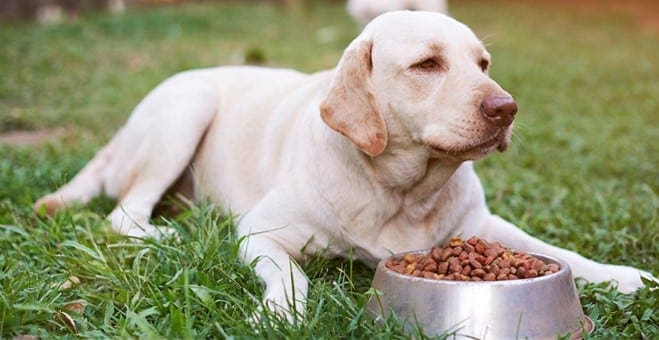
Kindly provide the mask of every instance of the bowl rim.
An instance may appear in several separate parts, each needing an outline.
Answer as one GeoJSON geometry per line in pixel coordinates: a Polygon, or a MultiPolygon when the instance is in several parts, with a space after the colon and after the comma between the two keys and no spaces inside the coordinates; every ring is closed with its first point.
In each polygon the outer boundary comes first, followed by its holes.
{"type": "Polygon", "coordinates": [[[386,264],[390,259],[401,257],[407,254],[421,254],[431,251],[432,248],[426,248],[417,250],[394,254],[381,260],[376,269],[382,268],[386,274],[402,279],[415,281],[416,280],[431,282],[435,282],[439,284],[456,285],[476,285],[480,286],[485,285],[521,285],[539,282],[547,280],[552,280],[566,274],[571,274],[570,268],[567,262],[558,258],[552,256],[534,252],[523,252],[529,255],[539,258],[545,262],[548,260],[559,265],[559,271],[549,275],[545,275],[532,278],[523,278],[510,280],[480,281],[445,280],[413,276],[397,272],[387,267],[386,264]]]}

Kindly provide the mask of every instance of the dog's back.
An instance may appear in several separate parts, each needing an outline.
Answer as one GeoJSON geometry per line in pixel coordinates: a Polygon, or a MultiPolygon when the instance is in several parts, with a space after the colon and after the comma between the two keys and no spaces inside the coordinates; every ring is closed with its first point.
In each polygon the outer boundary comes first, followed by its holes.
{"type": "Polygon", "coordinates": [[[241,213],[250,209],[274,184],[280,170],[281,163],[287,161],[282,155],[284,149],[298,131],[295,127],[309,119],[320,119],[318,108],[321,98],[316,98],[328,84],[329,72],[309,75],[290,70],[253,67],[224,67],[212,70],[217,87],[219,100],[217,115],[210,125],[195,157],[193,166],[195,181],[203,191],[198,196],[207,197],[236,213],[241,213]]]}

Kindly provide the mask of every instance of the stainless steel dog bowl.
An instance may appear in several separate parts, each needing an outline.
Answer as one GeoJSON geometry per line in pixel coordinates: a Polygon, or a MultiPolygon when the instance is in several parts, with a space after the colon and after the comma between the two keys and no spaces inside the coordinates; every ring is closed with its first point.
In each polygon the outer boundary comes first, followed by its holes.
{"type": "MultiPolygon", "coordinates": [[[[560,267],[559,272],[546,276],[517,280],[480,282],[435,280],[404,275],[387,268],[385,263],[390,259],[384,259],[378,264],[372,285],[378,292],[367,303],[367,312],[377,320],[395,313],[396,317],[404,322],[407,330],[415,329],[418,325],[426,335],[454,334],[460,336],[483,339],[556,339],[559,335],[574,338],[581,338],[584,332],[590,333],[594,327],[592,321],[584,315],[570,269],[567,263],[555,258],[538,254],[529,253],[547,263],[557,263],[560,267]]],[[[429,250],[413,252],[421,255],[429,250]]],[[[399,258],[403,254],[393,256],[399,258]]]]}

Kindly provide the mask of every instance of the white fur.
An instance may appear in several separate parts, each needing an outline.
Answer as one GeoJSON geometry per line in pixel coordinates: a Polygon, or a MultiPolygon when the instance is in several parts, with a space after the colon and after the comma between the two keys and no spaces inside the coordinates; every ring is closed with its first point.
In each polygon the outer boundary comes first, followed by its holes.
{"type": "Polygon", "coordinates": [[[402,10],[410,10],[429,11],[448,14],[448,0],[348,0],[346,7],[348,14],[359,24],[363,26],[376,17],[387,12],[402,10]]]}
{"type": "Polygon", "coordinates": [[[438,13],[405,11],[386,14],[371,22],[346,50],[336,69],[309,75],[290,70],[249,67],[223,67],[182,72],[156,87],[136,108],[124,127],[71,182],[36,203],[36,210],[45,207],[50,212],[74,202],[86,202],[103,191],[119,199],[117,207],[109,216],[113,229],[122,234],[144,237],[158,236],[160,229],[148,224],[153,207],[172,183],[182,176],[193,176],[196,198],[210,198],[215,204],[240,216],[236,231],[247,239],[242,245],[242,258],[247,264],[257,259],[256,272],[265,283],[265,303],[290,317],[303,311],[308,282],[295,261],[320,251],[330,256],[349,256],[373,264],[390,254],[429,247],[456,235],[477,236],[502,242],[517,249],[543,253],[567,260],[576,275],[594,282],[616,280],[620,291],[629,292],[641,286],[640,269],[598,263],[534,238],[488,211],[482,187],[470,163],[497,148],[503,151],[509,142],[512,125],[492,126],[478,108],[487,96],[509,96],[481,67],[490,57],[481,43],[465,25],[438,13]],[[429,68],[418,68],[420,62],[429,59],[438,61],[429,68]]]}

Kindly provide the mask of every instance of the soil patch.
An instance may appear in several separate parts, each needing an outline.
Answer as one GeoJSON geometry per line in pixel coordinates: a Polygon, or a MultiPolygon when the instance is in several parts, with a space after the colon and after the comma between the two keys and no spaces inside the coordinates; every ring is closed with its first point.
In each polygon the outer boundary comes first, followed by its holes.
{"type": "Polygon", "coordinates": [[[55,139],[64,135],[64,129],[40,129],[38,130],[19,130],[0,132],[0,146],[6,145],[11,146],[27,146],[38,145],[55,139]]]}

